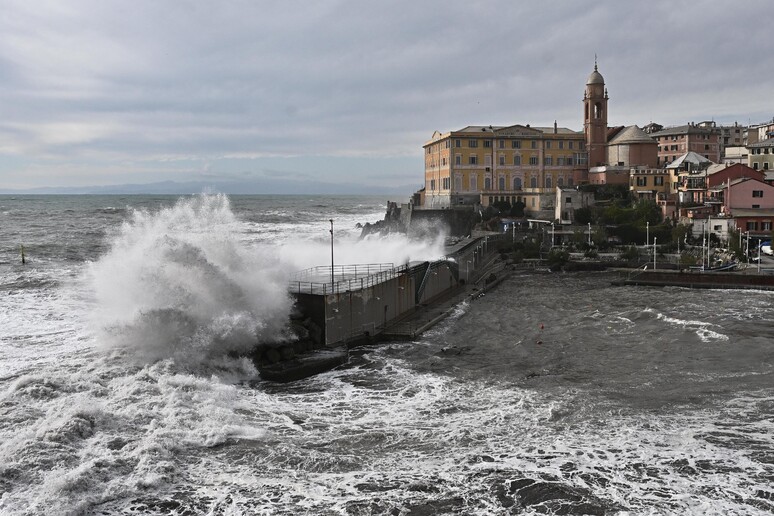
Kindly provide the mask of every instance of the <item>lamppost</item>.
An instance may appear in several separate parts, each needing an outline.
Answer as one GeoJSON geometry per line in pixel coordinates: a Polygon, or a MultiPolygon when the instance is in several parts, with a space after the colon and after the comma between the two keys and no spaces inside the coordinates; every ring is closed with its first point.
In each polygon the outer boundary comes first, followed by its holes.
{"type": "Polygon", "coordinates": [[[749,262],[749,231],[744,232],[746,236],[745,251],[745,260],[748,264],[749,262]]]}
{"type": "Polygon", "coordinates": [[[645,245],[648,246],[649,242],[649,221],[646,221],[646,241],[645,245]]]}
{"type": "Polygon", "coordinates": [[[331,288],[334,289],[334,230],[333,219],[329,219],[331,227],[330,231],[331,239],[331,288]]]}
{"type": "Polygon", "coordinates": [[[588,244],[589,248],[590,248],[592,244],[591,237],[591,224],[589,221],[588,226],[588,244]]]}
{"type": "Polygon", "coordinates": [[[656,270],[656,245],[657,237],[654,237],[653,252],[653,269],[656,270]]]}
{"type": "Polygon", "coordinates": [[[761,251],[762,243],[761,239],[759,239],[758,244],[758,248],[757,267],[757,272],[760,273],[761,259],[761,251]]]}
{"type": "Polygon", "coordinates": [[[554,226],[555,226],[553,222],[551,224],[551,244],[550,248],[553,248],[555,241],[554,226]]]}

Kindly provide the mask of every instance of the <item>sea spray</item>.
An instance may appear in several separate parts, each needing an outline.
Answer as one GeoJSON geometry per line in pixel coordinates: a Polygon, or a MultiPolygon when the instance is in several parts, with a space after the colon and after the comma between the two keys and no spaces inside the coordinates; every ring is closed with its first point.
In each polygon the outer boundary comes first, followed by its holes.
{"type": "Polygon", "coordinates": [[[248,250],[239,240],[240,222],[233,214],[228,198],[223,195],[201,195],[182,199],[173,206],[154,212],[135,210],[111,237],[109,251],[88,267],[88,278],[93,288],[96,304],[92,319],[107,345],[137,350],[140,356],[152,360],[168,357],[198,359],[230,351],[244,352],[261,340],[282,338],[292,304],[286,287],[290,269],[265,248],[248,250]]]}

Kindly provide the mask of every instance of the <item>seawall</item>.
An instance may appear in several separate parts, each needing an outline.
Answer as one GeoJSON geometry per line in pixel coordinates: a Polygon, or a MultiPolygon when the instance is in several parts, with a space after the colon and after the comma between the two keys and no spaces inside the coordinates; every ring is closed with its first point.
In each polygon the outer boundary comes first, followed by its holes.
{"type": "Polygon", "coordinates": [[[675,286],[689,288],[730,289],[774,290],[774,276],[768,275],[712,272],[646,271],[642,271],[629,277],[614,281],[613,284],[619,286],[675,286]]]}

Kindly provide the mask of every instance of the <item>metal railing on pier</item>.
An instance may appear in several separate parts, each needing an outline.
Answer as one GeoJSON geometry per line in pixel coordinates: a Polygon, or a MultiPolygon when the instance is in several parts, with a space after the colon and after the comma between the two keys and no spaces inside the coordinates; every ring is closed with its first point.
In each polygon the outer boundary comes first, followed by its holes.
{"type": "Polygon", "coordinates": [[[319,266],[299,271],[289,283],[289,289],[291,293],[321,294],[325,295],[363,289],[392,279],[406,272],[409,267],[408,263],[397,267],[392,263],[381,263],[378,264],[335,265],[331,271],[331,266],[319,266]]]}

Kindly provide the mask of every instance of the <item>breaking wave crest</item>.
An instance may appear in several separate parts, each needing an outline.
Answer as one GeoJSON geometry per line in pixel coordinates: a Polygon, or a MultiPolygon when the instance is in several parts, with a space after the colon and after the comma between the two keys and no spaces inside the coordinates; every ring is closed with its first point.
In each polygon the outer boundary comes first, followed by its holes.
{"type": "Polygon", "coordinates": [[[87,274],[95,296],[96,306],[92,321],[106,345],[134,349],[149,360],[171,357],[180,358],[198,358],[227,351],[246,351],[259,340],[280,338],[286,326],[292,302],[286,288],[289,270],[266,249],[247,249],[239,240],[240,223],[233,213],[226,195],[201,195],[181,199],[173,206],[153,213],[136,209],[111,238],[109,251],[89,267],[87,274]]]}

